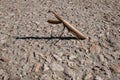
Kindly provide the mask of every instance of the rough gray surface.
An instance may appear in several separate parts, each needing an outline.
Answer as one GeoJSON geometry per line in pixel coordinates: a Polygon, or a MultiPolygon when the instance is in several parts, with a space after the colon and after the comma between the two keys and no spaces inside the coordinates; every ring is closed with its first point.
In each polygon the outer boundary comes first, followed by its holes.
{"type": "Polygon", "coordinates": [[[120,78],[120,0],[0,0],[0,80],[119,80],[120,78]],[[52,13],[48,13],[49,10],[53,10],[60,14],[60,15],[88,37],[86,40],[78,40],[72,39],[73,35],[66,29],[62,37],[65,39],[59,39],[59,36],[64,25],[59,24],[57,25],[47,23],[47,19],[55,19],[52,13]],[[51,35],[58,38],[51,38],[50,39],[51,35]],[[58,39],[59,41],[54,46],[54,44],[58,39]],[[16,39],[21,38],[23,39],[16,39]]]}

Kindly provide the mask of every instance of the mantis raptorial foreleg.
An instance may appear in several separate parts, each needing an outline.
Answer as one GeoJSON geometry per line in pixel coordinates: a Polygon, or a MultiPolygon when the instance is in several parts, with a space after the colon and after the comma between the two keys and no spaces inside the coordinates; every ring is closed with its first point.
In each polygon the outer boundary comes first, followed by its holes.
{"type": "MultiPolygon", "coordinates": [[[[65,26],[69,30],[76,36],[77,36],[77,38],[82,39],[83,40],[87,38],[79,31],[69,23],[53,11],[49,11],[52,12],[59,21],[54,21],[53,20],[51,21],[53,23],[54,22],[55,23],[56,22],[56,23],[61,23],[62,22],[65,26]]],[[[50,21],[49,21],[50,22],[50,21]]]]}

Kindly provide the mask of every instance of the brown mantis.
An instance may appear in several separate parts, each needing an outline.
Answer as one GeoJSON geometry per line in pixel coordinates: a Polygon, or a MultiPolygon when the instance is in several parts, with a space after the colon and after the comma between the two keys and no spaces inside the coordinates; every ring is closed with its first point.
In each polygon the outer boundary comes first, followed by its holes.
{"type": "Polygon", "coordinates": [[[54,11],[50,11],[48,12],[52,12],[59,21],[53,20],[48,20],[49,23],[54,23],[58,24],[59,23],[63,23],[66,28],[70,31],[72,32],[70,33],[73,33],[78,39],[82,39],[83,40],[87,38],[79,31],[69,23],[60,16],[55,12],[54,11]]]}

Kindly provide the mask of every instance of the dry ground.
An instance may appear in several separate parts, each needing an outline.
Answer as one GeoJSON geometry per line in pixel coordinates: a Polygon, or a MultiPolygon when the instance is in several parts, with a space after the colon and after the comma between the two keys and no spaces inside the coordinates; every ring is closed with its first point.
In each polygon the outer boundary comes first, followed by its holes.
{"type": "Polygon", "coordinates": [[[120,0],[0,0],[0,80],[120,80],[120,0]],[[47,23],[47,19],[55,19],[54,15],[48,12],[49,10],[53,10],[57,12],[75,27],[87,36],[87,39],[83,40],[78,40],[74,39],[74,35],[72,35],[66,28],[61,38],[58,38],[64,25],[60,24],[51,24],[47,23]],[[56,44],[53,43],[59,40],[56,44]]]}

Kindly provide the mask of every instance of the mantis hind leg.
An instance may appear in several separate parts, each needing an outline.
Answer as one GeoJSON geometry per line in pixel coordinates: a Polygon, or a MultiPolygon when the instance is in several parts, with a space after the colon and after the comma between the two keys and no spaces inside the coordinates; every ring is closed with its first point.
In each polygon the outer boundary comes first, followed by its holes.
{"type": "MultiPolygon", "coordinates": [[[[64,26],[62,30],[62,32],[59,36],[60,39],[63,34],[64,34],[65,26],[64,26]]],[[[60,41],[58,39],[54,44],[54,45],[60,41]]]]}

